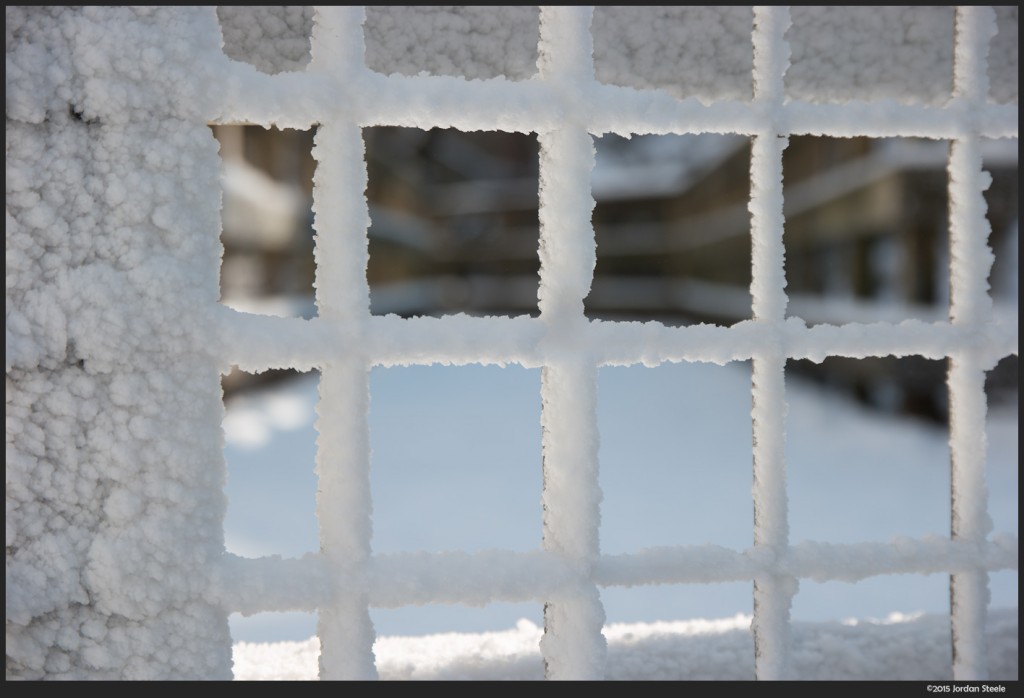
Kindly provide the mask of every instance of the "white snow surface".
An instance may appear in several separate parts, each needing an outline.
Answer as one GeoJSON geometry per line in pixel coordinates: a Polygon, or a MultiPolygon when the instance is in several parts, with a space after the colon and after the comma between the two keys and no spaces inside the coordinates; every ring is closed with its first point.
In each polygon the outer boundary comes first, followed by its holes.
{"type": "MultiPolygon", "coordinates": [[[[948,616],[894,613],[885,618],[826,623],[794,623],[794,664],[797,675],[806,681],[948,681],[953,678],[949,667],[948,616]]],[[[605,626],[609,652],[605,669],[607,680],[654,681],[753,681],[755,677],[749,615],[740,614],[725,619],[645,623],[618,623],[605,626]]],[[[374,646],[381,680],[532,681],[544,679],[544,669],[538,648],[543,629],[524,619],[508,630],[483,633],[450,633],[413,637],[381,637],[374,646]]],[[[241,642],[234,646],[234,669],[237,680],[316,680],[318,640],[314,639],[270,644],[241,642]]],[[[1016,610],[991,613],[987,639],[994,650],[989,664],[994,683],[1018,680],[1018,622],[1016,610]]]]}
{"type": "Polygon", "coordinates": [[[367,606],[451,600],[533,599],[552,589],[554,629],[541,644],[544,660],[560,678],[599,675],[606,658],[605,611],[595,580],[606,574],[649,583],[666,566],[689,581],[763,580],[761,627],[771,636],[769,664],[758,676],[784,675],[800,667],[799,633],[785,622],[796,577],[837,579],[902,564],[919,573],[954,561],[960,581],[951,620],[962,642],[956,678],[983,673],[989,580],[981,569],[1016,569],[1016,524],[991,528],[994,497],[984,481],[986,407],[980,381],[997,358],[1017,351],[1017,324],[989,322],[988,268],[978,135],[1016,139],[1016,8],[960,11],[969,30],[953,29],[947,8],[836,11],[719,9],[356,8],[5,7],[6,51],[6,671],[9,678],[105,679],[230,678],[230,610],[319,607],[322,678],[385,675],[369,653],[375,631],[367,606]],[[375,124],[538,132],[542,150],[540,319],[371,319],[365,276],[367,214],[360,128],[375,124]],[[546,470],[544,551],[521,558],[402,557],[373,559],[369,408],[371,367],[419,363],[544,366],[543,450],[555,465],[546,470]],[[954,138],[953,326],[921,323],[809,328],[785,311],[777,164],[783,132],[954,138]],[[790,547],[794,560],[777,559],[796,523],[796,503],[786,500],[781,428],[783,357],[817,359],[836,353],[857,357],[893,353],[955,359],[954,479],[960,495],[952,513],[956,541],[916,539],[876,548],[842,548],[861,566],[813,547],[790,547]],[[729,328],[586,322],[581,312],[596,257],[589,216],[593,135],[673,132],[753,134],[762,143],[755,179],[755,319],[729,328]],[[654,550],[618,566],[600,556],[598,464],[598,367],[688,361],[728,362],[763,362],[756,391],[767,430],[755,453],[768,483],[753,495],[768,517],[756,523],[754,551],[654,550]],[[317,122],[317,320],[282,320],[238,313],[218,304],[220,191],[213,121],[240,121],[306,128],[317,122]],[[253,371],[282,366],[321,370],[318,455],[320,554],[294,561],[246,561],[225,553],[225,477],[219,377],[232,363],[253,371]],[[472,571],[460,587],[447,575],[472,571]],[[694,40],[679,43],[672,24],[694,40]]]}

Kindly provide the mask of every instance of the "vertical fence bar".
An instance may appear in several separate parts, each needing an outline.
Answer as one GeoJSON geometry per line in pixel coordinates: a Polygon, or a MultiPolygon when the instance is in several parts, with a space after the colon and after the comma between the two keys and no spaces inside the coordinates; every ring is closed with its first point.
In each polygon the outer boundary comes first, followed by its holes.
{"type": "MultiPolygon", "coordinates": [[[[377,679],[373,652],[374,632],[365,588],[340,590],[342,578],[360,586],[371,558],[371,495],[369,481],[369,361],[362,351],[369,318],[369,291],[366,279],[369,217],[364,193],[367,179],[361,126],[340,116],[318,126],[314,153],[317,163],[314,182],[314,207],[316,238],[316,299],[320,320],[338,326],[338,334],[347,344],[344,357],[322,364],[318,407],[317,472],[318,476],[317,513],[320,528],[321,552],[328,566],[335,591],[329,603],[319,609],[318,630],[320,645],[320,679],[377,679]]],[[[312,39],[312,69],[328,71],[352,87],[365,67],[362,26],[365,10],[361,7],[318,7],[312,39]]]]}
{"type": "MultiPolygon", "coordinates": [[[[991,179],[982,166],[978,119],[988,95],[987,57],[989,44],[996,31],[995,14],[991,7],[958,7],[956,13],[953,98],[948,108],[955,110],[960,118],[961,134],[951,142],[949,159],[950,237],[950,322],[969,331],[980,330],[991,318],[992,304],[987,281],[994,257],[987,240],[991,229],[983,193],[991,179]]],[[[985,371],[991,368],[979,349],[966,349],[950,355],[948,381],[950,412],[951,494],[951,538],[981,546],[992,529],[987,510],[986,465],[986,416],[985,371]]],[[[954,680],[979,680],[987,677],[985,629],[989,595],[987,571],[979,568],[950,575],[951,648],[954,680]]]]}
{"type": "Polygon", "coordinates": [[[591,219],[594,204],[589,179],[596,153],[582,114],[575,113],[573,98],[593,82],[592,7],[542,7],[537,62],[541,79],[557,85],[559,93],[566,96],[564,125],[554,131],[538,134],[540,146],[540,265],[539,308],[545,326],[546,364],[542,370],[544,548],[562,557],[576,571],[575,580],[545,604],[545,633],[540,643],[547,679],[602,679],[607,645],[602,632],[605,615],[591,572],[599,557],[598,525],[601,494],[598,481],[596,406],[597,368],[589,350],[583,343],[587,328],[583,302],[590,289],[597,255],[591,219]]]}
{"type": "MultiPolygon", "coordinates": [[[[753,489],[755,549],[773,563],[786,553],[788,542],[788,515],[785,475],[784,435],[785,425],[785,352],[779,336],[786,309],[783,230],[782,154],[788,140],[781,134],[781,108],[784,101],[784,75],[789,63],[789,48],[783,36],[790,23],[788,7],[756,7],[753,38],[754,58],[754,109],[759,110],[763,130],[753,137],[751,161],[752,267],[751,289],[753,318],[769,330],[766,341],[752,361],[753,489]]],[[[797,579],[771,571],[754,577],[754,616],[755,674],[758,679],[789,679],[790,649],[790,608],[797,586],[797,579]]]]}

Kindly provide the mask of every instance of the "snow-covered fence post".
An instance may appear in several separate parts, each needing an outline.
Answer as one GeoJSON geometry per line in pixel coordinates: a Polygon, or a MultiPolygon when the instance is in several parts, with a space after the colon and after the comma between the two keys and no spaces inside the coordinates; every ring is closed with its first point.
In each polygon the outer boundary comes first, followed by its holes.
{"type": "Polygon", "coordinates": [[[223,56],[213,8],[7,7],[6,177],[6,494],[6,674],[9,679],[224,679],[232,676],[228,610],[209,597],[210,579],[224,552],[222,521],[225,509],[219,374],[210,310],[219,298],[219,193],[217,144],[206,124],[215,103],[206,71],[223,56]]]}
{"type": "Polygon", "coordinates": [[[604,613],[591,571],[599,556],[598,528],[601,493],[597,483],[596,365],[580,339],[587,331],[583,300],[589,292],[597,253],[590,218],[594,203],[590,188],[590,173],[594,165],[594,145],[577,105],[584,103],[580,95],[594,82],[590,7],[541,7],[538,76],[564,97],[570,111],[556,130],[540,133],[540,274],[539,303],[548,359],[542,371],[544,547],[579,572],[573,586],[545,604],[545,635],[540,645],[549,679],[602,679],[605,650],[604,613]]]}
{"type": "Polygon", "coordinates": [[[790,24],[789,8],[757,7],[754,12],[753,53],[754,107],[761,123],[753,138],[751,161],[751,196],[752,276],[751,287],[753,318],[763,328],[764,338],[752,359],[753,490],[755,551],[763,556],[767,570],[754,578],[754,615],[755,668],[758,679],[789,679],[790,607],[798,581],[777,568],[789,544],[784,445],[786,351],[782,334],[786,308],[783,233],[782,154],[788,140],[783,122],[784,75],[789,63],[789,46],[783,37],[790,24]]]}
{"type": "MultiPolygon", "coordinates": [[[[988,277],[994,257],[987,243],[991,227],[987,219],[984,193],[992,177],[982,169],[979,116],[988,96],[988,46],[996,31],[994,11],[989,7],[959,7],[956,16],[952,109],[956,119],[957,136],[951,141],[949,161],[950,237],[950,323],[972,335],[992,319],[992,300],[988,292],[988,277]]],[[[948,380],[950,415],[951,495],[951,539],[980,548],[993,527],[987,510],[985,418],[986,414],[985,371],[993,369],[998,358],[983,344],[957,350],[950,355],[948,380]]],[[[987,571],[981,567],[955,573],[950,576],[951,629],[954,679],[979,680],[987,678],[985,628],[989,596],[987,571]]]]}
{"type": "MultiPolygon", "coordinates": [[[[370,555],[371,520],[370,453],[368,423],[370,359],[363,352],[369,315],[369,289],[366,281],[368,213],[364,192],[367,178],[361,125],[339,105],[318,127],[314,155],[318,161],[314,193],[316,240],[316,296],[319,318],[344,328],[345,350],[324,360],[320,370],[320,399],[318,404],[317,511],[321,534],[321,551],[333,579],[352,579],[358,585],[355,590],[332,584],[330,602],[319,610],[318,635],[321,641],[320,674],[321,679],[354,679],[377,678],[372,649],[374,635],[364,583],[370,555]]],[[[312,71],[324,71],[352,95],[358,94],[358,82],[364,72],[363,7],[331,8],[318,8],[312,43],[312,71]]]]}

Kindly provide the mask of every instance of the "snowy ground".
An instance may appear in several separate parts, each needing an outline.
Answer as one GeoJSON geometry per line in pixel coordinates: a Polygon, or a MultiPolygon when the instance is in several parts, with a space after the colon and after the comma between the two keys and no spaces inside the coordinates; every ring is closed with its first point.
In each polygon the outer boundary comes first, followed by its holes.
{"type": "MultiPolygon", "coordinates": [[[[434,367],[375,369],[372,374],[370,415],[375,552],[507,549],[523,551],[538,549],[541,535],[539,371],[516,367],[434,367]]],[[[616,554],[662,545],[715,544],[743,551],[752,544],[750,365],[669,364],[656,368],[605,368],[600,372],[598,414],[601,437],[602,553],[616,554]]],[[[787,381],[787,469],[791,541],[888,542],[899,536],[949,535],[949,454],[947,430],[929,423],[880,415],[793,378],[787,381]]],[[[802,581],[793,605],[795,666],[801,678],[950,678],[947,575],[901,575],[871,578],[858,583],[802,581]]],[[[318,550],[314,478],[316,374],[229,403],[226,421],[229,509],[225,525],[229,551],[246,556],[277,554],[289,557],[318,550]]],[[[753,678],[750,583],[602,589],[610,645],[608,678],[753,678]]],[[[541,605],[495,603],[483,608],[444,605],[373,610],[379,671],[384,678],[540,678],[542,671],[536,642],[542,621],[541,605]]],[[[314,678],[316,674],[315,616],[304,612],[232,617],[236,678],[314,678]]],[[[1017,410],[1012,404],[989,410],[989,509],[996,532],[1018,533],[1017,410]]],[[[990,670],[994,679],[1017,679],[1017,571],[991,574],[990,670]]]]}
{"type": "MultiPolygon", "coordinates": [[[[888,619],[823,623],[796,622],[793,627],[793,667],[800,680],[951,681],[948,617],[933,615],[894,616],[888,619]]],[[[611,624],[605,630],[609,648],[605,677],[610,680],[751,680],[755,678],[750,616],[738,615],[733,618],[637,624],[611,624]]],[[[538,647],[543,629],[523,619],[515,627],[505,631],[471,634],[441,634],[419,637],[381,637],[374,646],[379,674],[382,680],[542,680],[543,666],[538,647]]],[[[304,641],[272,643],[238,643],[234,649],[234,669],[237,680],[316,680],[319,643],[315,637],[304,641]]],[[[988,638],[990,679],[994,682],[1018,680],[1018,616],[1015,610],[990,613],[988,638]]]]}

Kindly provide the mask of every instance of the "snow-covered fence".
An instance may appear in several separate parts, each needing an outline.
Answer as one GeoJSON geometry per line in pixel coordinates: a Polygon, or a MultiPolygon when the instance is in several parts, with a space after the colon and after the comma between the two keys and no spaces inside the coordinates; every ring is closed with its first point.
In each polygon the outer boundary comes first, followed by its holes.
{"type": "MultiPolygon", "coordinates": [[[[318,611],[322,678],[374,678],[372,606],[531,600],[545,603],[544,661],[550,678],[600,678],[604,655],[602,586],[753,581],[756,673],[765,679],[789,677],[789,610],[799,579],[852,580],[894,573],[950,573],[953,671],[957,679],[984,678],[988,572],[1017,567],[1017,533],[990,531],[985,492],[985,371],[1017,350],[1017,319],[996,317],[986,287],[991,264],[979,143],[984,138],[1017,138],[1016,9],[878,8],[860,25],[839,8],[674,8],[692,29],[686,41],[660,36],[662,20],[635,8],[489,8],[500,18],[477,27],[511,55],[477,59],[473,82],[448,74],[381,74],[386,42],[409,39],[385,8],[372,28],[362,8],[262,8],[222,32],[214,8],[6,8],[7,23],[7,676],[11,678],[228,678],[231,674],[229,612],[318,611]],[[366,280],[368,219],[361,128],[370,124],[536,132],[541,146],[539,318],[372,317],[366,280]],[[367,413],[371,367],[426,363],[519,365],[542,368],[544,540],[536,552],[372,554],[367,413]],[[782,153],[791,134],[949,139],[951,288],[949,321],[808,326],[786,314],[782,153]],[[789,542],[784,448],[785,360],[889,355],[950,358],[952,536],[846,545],[789,542]],[[597,252],[590,223],[594,134],[735,133],[751,136],[752,319],[727,327],[590,321],[583,313],[597,252]],[[600,366],[753,359],[753,548],[741,551],[709,546],[660,548],[613,556],[600,554],[596,375],[600,366]],[[315,206],[318,317],[310,321],[245,315],[218,305],[218,162],[211,121],[317,128],[315,206]],[[317,472],[321,552],[301,559],[244,559],[225,553],[220,376],[232,364],[251,371],[286,367],[321,370],[317,472]],[[928,44],[949,12],[949,37],[923,59],[876,63],[887,12],[896,12],[909,43],[928,44]],[[676,46],[668,88],[643,43],[676,46]],[[247,53],[255,64],[294,71],[269,76],[225,56],[247,53]],[[947,93],[932,88],[944,57],[953,80],[947,93]],[[989,48],[1011,30],[1012,57],[989,48]],[[846,55],[839,36],[857,34],[846,55]],[[306,68],[304,26],[312,21],[306,68]],[[717,58],[700,60],[705,41],[717,58]],[[736,26],[753,38],[736,42],[736,26]]],[[[414,8],[437,18],[438,53],[466,28],[468,13],[414,8]]],[[[403,43],[410,58],[429,41],[403,43]]],[[[454,72],[440,59],[432,72],[454,72]]]]}

